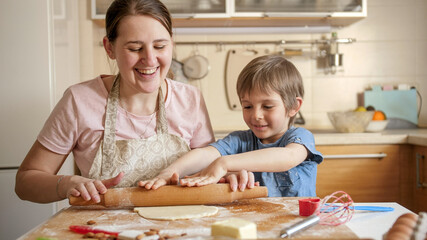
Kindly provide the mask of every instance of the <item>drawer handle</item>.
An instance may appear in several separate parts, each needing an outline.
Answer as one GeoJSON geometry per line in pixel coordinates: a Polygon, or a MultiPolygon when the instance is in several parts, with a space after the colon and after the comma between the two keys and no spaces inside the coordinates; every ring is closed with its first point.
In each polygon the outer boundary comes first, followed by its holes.
{"type": "Polygon", "coordinates": [[[418,153],[416,153],[416,178],[417,188],[422,188],[426,187],[427,189],[427,183],[425,182],[421,182],[420,177],[420,160],[423,160],[424,163],[425,156],[418,153]]]}
{"type": "Polygon", "coordinates": [[[324,159],[349,159],[366,158],[376,158],[381,159],[387,157],[387,154],[385,153],[380,153],[376,154],[352,154],[334,155],[323,155],[324,159]]]}

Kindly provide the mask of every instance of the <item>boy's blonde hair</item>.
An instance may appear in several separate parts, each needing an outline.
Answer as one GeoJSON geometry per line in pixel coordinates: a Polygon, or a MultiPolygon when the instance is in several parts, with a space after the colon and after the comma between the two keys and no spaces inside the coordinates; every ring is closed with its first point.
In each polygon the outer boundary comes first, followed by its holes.
{"type": "MultiPolygon", "coordinates": [[[[281,56],[273,55],[265,55],[254,59],[244,67],[238,77],[236,89],[240,100],[245,94],[249,94],[252,90],[256,89],[266,93],[273,91],[280,95],[284,104],[286,111],[297,108],[298,104],[296,97],[300,97],[303,98],[304,92],[302,78],[296,67],[290,62],[281,56]]],[[[289,126],[293,125],[296,115],[290,118],[289,126]]]]}

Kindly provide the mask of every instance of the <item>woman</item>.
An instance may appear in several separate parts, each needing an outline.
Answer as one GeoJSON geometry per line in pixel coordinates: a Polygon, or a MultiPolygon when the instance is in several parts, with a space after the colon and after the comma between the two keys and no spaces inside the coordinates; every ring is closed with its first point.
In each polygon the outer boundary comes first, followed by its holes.
{"type": "MultiPolygon", "coordinates": [[[[171,65],[173,48],[171,18],[167,8],[158,0],[115,0],[109,8],[106,15],[106,36],[103,40],[104,47],[108,56],[116,61],[119,71],[117,75],[101,75],[94,79],[70,87],[52,112],[32,147],[19,168],[16,179],[16,192],[21,199],[43,203],[61,200],[70,195],[82,197],[86,200],[100,201],[99,194],[103,194],[111,187],[125,187],[137,185],[138,181],[152,178],[173,161],[192,148],[205,146],[214,140],[213,133],[204,101],[199,91],[194,87],[170,80],[166,76],[171,65]],[[56,175],[71,151],[82,176],[60,176],[56,175]]],[[[177,176],[171,182],[176,182],[177,176]]]]}

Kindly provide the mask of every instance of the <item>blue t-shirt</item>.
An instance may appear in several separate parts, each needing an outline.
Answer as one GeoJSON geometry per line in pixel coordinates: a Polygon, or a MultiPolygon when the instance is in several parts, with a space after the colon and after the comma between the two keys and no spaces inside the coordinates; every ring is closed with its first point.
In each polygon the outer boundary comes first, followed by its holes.
{"type": "Polygon", "coordinates": [[[222,156],[247,152],[266,148],[277,147],[284,147],[291,143],[297,143],[305,146],[308,151],[308,155],[306,159],[296,167],[283,172],[254,172],[255,177],[255,181],[259,181],[261,186],[266,186],[268,189],[268,197],[316,197],[316,187],[317,165],[323,161],[323,155],[315,149],[314,138],[313,134],[309,131],[303,128],[290,127],[283,136],[274,143],[264,144],[255,135],[251,130],[241,131],[236,131],[231,133],[224,138],[215,142],[210,145],[216,148],[222,156]]]}

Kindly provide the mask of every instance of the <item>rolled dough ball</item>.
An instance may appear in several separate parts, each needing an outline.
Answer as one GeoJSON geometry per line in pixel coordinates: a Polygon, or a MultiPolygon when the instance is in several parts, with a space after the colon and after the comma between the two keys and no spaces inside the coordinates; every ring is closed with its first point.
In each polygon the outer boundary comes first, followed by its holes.
{"type": "Polygon", "coordinates": [[[218,208],[214,206],[194,205],[187,205],[183,206],[173,206],[151,207],[137,207],[133,210],[141,216],[145,218],[157,220],[169,220],[188,219],[199,218],[207,216],[212,216],[218,212],[218,208]]]}
{"type": "Polygon", "coordinates": [[[239,239],[256,239],[257,235],[256,224],[252,222],[238,218],[232,218],[225,220],[216,222],[211,225],[211,236],[226,236],[239,239]]]}

